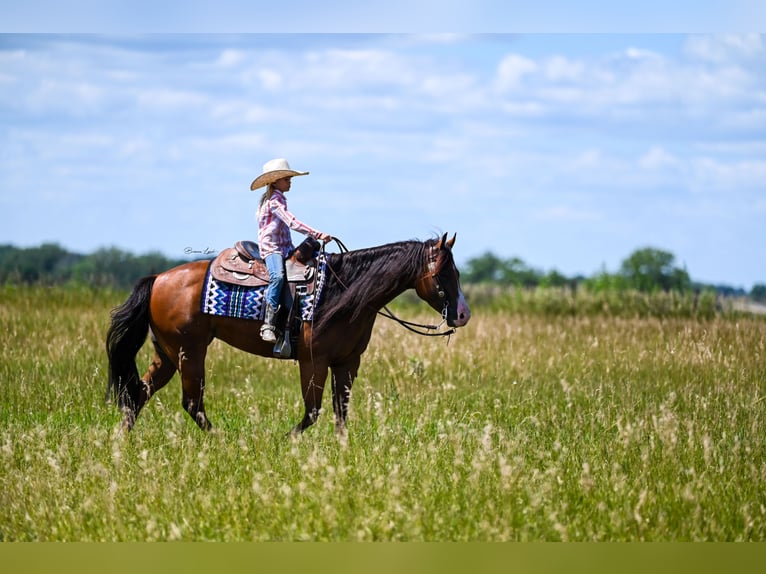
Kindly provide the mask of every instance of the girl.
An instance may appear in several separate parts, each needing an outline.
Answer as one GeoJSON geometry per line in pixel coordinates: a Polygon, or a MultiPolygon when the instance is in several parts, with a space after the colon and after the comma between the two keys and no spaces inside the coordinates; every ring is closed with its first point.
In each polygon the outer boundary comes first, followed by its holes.
{"type": "Polygon", "coordinates": [[[306,175],[310,172],[299,172],[291,169],[286,159],[278,158],[266,162],[263,167],[263,173],[252,182],[251,191],[268,186],[261,198],[257,214],[259,247],[261,256],[265,261],[270,278],[265,297],[266,301],[265,319],[260,331],[261,338],[267,342],[276,342],[275,321],[284,279],[284,259],[294,247],[291,238],[290,229],[313,237],[325,243],[331,239],[330,235],[316,230],[303,223],[288,211],[285,195],[290,189],[292,177],[306,175]]]}

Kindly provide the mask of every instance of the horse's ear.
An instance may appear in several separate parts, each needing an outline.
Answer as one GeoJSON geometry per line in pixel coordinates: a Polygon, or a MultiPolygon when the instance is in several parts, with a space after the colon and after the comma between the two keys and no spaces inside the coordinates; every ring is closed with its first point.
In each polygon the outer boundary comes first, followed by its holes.
{"type": "Polygon", "coordinates": [[[440,240],[439,240],[435,246],[436,249],[439,250],[443,249],[447,243],[447,233],[444,233],[440,240]]]}
{"type": "Polygon", "coordinates": [[[455,242],[456,236],[456,232],[451,239],[446,242],[447,247],[451,250],[453,247],[455,242]]]}

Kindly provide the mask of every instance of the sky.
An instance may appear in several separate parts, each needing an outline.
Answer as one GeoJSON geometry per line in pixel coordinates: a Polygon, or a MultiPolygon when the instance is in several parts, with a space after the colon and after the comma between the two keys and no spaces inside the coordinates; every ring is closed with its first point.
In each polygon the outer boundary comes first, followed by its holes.
{"type": "Polygon", "coordinates": [[[613,272],[636,248],[651,247],[670,251],[695,280],[750,289],[766,279],[766,36],[731,14],[723,31],[714,13],[700,9],[689,32],[665,31],[673,13],[660,24],[607,22],[606,26],[581,25],[564,10],[554,19],[516,18],[516,27],[492,19],[476,24],[496,3],[475,3],[473,12],[461,7],[451,19],[423,27],[424,6],[413,29],[379,20],[350,32],[342,2],[330,10],[338,26],[313,31],[310,3],[299,18],[275,31],[261,24],[278,16],[274,3],[261,14],[243,13],[241,19],[204,18],[192,0],[180,25],[167,10],[133,23],[135,0],[108,16],[93,8],[84,19],[72,20],[71,12],[47,11],[30,25],[37,1],[10,15],[6,3],[0,9],[0,145],[0,243],[28,247],[51,241],[83,254],[106,246],[183,258],[187,251],[216,251],[258,235],[254,214],[261,194],[248,189],[266,161],[279,156],[311,175],[294,179],[287,203],[299,220],[340,238],[351,249],[456,232],[455,256],[460,265],[489,251],[502,258],[519,257],[535,269],[590,276],[604,269],[613,272]]]}

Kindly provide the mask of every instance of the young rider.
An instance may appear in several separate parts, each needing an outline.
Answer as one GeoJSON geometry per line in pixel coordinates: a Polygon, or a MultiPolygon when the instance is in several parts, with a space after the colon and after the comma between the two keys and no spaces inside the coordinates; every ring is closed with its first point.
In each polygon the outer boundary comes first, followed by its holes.
{"type": "Polygon", "coordinates": [[[275,321],[284,279],[284,260],[290,251],[294,249],[290,233],[291,229],[325,242],[331,239],[330,235],[316,230],[297,219],[288,209],[285,194],[290,190],[292,177],[306,175],[310,172],[300,172],[291,169],[286,159],[278,158],[266,162],[263,167],[263,173],[252,182],[251,191],[266,186],[266,190],[262,195],[257,213],[258,231],[258,240],[261,257],[265,260],[270,278],[265,297],[266,301],[265,320],[260,332],[262,339],[268,342],[276,342],[275,321]]]}

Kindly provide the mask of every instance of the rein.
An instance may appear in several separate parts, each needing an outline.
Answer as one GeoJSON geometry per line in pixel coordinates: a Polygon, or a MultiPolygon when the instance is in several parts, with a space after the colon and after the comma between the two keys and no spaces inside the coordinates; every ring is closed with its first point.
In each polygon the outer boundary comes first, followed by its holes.
{"type": "MultiPolygon", "coordinates": [[[[421,336],[432,337],[450,336],[455,333],[455,328],[450,328],[449,330],[440,332],[426,332],[429,331],[437,331],[446,321],[448,309],[448,302],[446,302],[442,311],[442,321],[437,325],[432,325],[415,323],[404,320],[398,317],[386,306],[383,307],[385,313],[379,310],[375,310],[377,314],[396,322],[408,330],[421,336]],[[419,329],[427,330],[425,332],[419,329]]],[[[350,251],[339,238],[332,237],[332,241],[336,243],[342,253],[346,253],[350,251]]],[[[328,262],[327,267],[341,286],[345,289],[349,289],[343,282],[328,262]]],[[[322,244],[322,252],[324,253],[326,244],[322,244]]]]}

